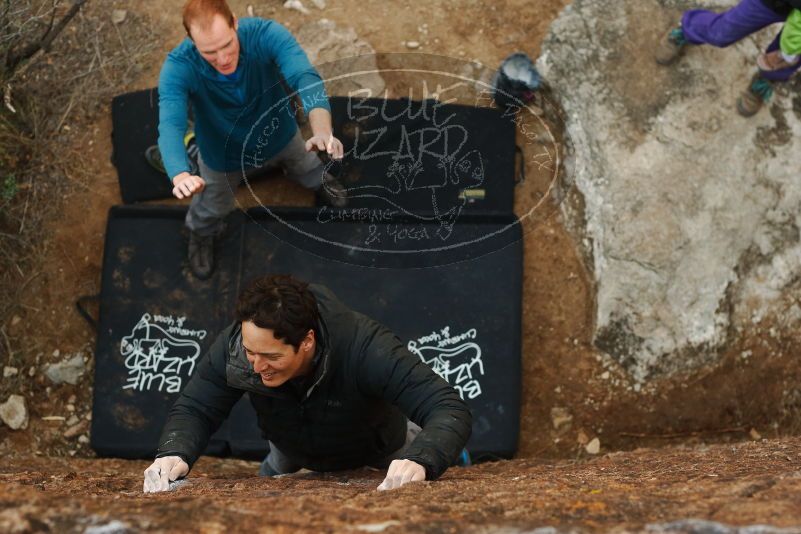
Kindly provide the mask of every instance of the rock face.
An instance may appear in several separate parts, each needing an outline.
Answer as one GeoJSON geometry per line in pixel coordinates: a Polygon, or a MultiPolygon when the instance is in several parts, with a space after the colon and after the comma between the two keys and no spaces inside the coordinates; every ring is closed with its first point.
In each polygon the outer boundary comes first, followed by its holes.
{"type": "Polygon", "coordinates": [[[782,85],[768,107],[748,120],[735,112],[736,96],[749,84],[760,48],[769,42],[779,27],[769,28],[725,49],[689,45],[684,56],[671,67],[657,67],[651,55],[661,35],[677,22],[683,9],[703,7],[720,11],[737,3],[657,0],[619,2],[576,0],[553,23],[537,65],[565,110],[567,131],[575,152],[575,183],[583,199],[584,211],[565,205],[565,213],[580,236],[596,285],[595,345],[620,363],[637,382],[714,361],[720,348],[736,334],[768,316],[781,316],[788,327],[801,320],[801,309],[787,298],[790,284],[801,274],[799,234],[801,223],[801,183],[798,179],[801,148],[801,99],[796,82],[782,85]]]}

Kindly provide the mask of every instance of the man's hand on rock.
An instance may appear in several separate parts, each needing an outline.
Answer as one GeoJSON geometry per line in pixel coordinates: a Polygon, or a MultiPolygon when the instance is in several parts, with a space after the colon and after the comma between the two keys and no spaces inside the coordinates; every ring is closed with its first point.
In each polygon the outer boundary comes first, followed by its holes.
{"type": "Polygon", "coordinates": [[[184,477],[189,471],[189,465],[178,456],[165,456],[155,460],[153,464],[144,471],[144,479],[143,492],[157,492],[169,490],[169,483],[184,477]]]}
{"type": "Polygon", "coordinates": [[[306,141],[305,147],[307,152],[314,150],[323,151],[327,152],[332,159],[339,160],[343,158],[344,150],[342,143],[330,133],[326,135],[314,135],[306,141]]]}
{"type": "Polygon", "coordinates": [[[192,175],[188,172],[182,172],[174,177],[172,180],[174,187],[172,191],[174,196],[180,199],[191,197],[194,193],[198,193],[204,189],[205,185],[205,181],[200,176],[192,175]]]}
{"type": "Polygon", "coordinates": [[[425,480],[425,469],[422,465],[410,460],[402,460],[398,459],[392,461],[388,469],[387,474],[384,480],[376,489],[380,491],[394,489],[410,482],[421,481],[425,480]]]}

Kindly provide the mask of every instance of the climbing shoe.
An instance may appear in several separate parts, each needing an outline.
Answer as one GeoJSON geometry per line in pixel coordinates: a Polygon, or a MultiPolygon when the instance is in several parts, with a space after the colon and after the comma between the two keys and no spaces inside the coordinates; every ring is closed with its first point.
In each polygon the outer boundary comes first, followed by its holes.
{"type": "Polygon", "coordinates": [[[737,110],[740,115],[744,117],[751,117],[757,113],[765,102],[769,101],[773,93],[773,88],[770,81],[757,74],[752,78],[747,90],[743,91],[737,101],[737,110]]]}
{"type": "Polygon", "coordinates": [[[681,27],[677,27],[670,30],[663,36],[658,45],[654,54],[655,62],[661,65],[668,65],[674,62],[681,54],[687,42],[683,31],[681,27]]]}

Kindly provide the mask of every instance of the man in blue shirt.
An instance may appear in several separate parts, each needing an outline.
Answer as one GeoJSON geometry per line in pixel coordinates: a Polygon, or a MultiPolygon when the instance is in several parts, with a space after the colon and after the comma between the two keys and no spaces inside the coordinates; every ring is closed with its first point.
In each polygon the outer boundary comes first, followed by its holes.
{"type": "Polygon", "coordinates": [[[237,20],[224,0],[189,0],[184,8],[184,25],[188,35],[166,58],[159,79],[159,148],[166,171],[173,184],[173,194],[178,198],[193,198],[185,220],[189,231],[188,259],[191,269],[197,278],[208,279],[214,268],[214,239],[223,229],[223,217],[235,208],[234,192],[241,180],[260,168],[281,166],[292,180],[318,192],[330,205],[345,206],[346,198],[343,186],[326,173],[316,151],[325,151],[333,159],[343,158],[343,144],[333,136],[330,109],[322,80],[292,35],[275,21],[252,18],[237,20]],[[191,174],[183,141],[187,128],[189,104],[194,112],[196,142],[199,148],[199,176],[191,174]],[[280,78],[300,99],[308,118],[313,137],[305,141],[301,138],[295,118],[294,95],[288,97],[280,78]]]}

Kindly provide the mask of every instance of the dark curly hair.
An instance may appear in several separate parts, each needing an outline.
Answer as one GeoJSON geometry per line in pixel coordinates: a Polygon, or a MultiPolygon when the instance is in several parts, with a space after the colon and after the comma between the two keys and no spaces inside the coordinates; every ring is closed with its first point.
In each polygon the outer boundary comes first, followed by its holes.
{"type": "Polygon", "coordinates": [[[254,280],[239,296],[236,312],[238,321],[252,321],[257,327],[273,330],[274,337],[294,347],[295,351],[299,350],[300,344],[310,329],[316,331],[319,317],[316,299],[308,288],[308,284],[289,275],[267,275],[254,280]]]}

